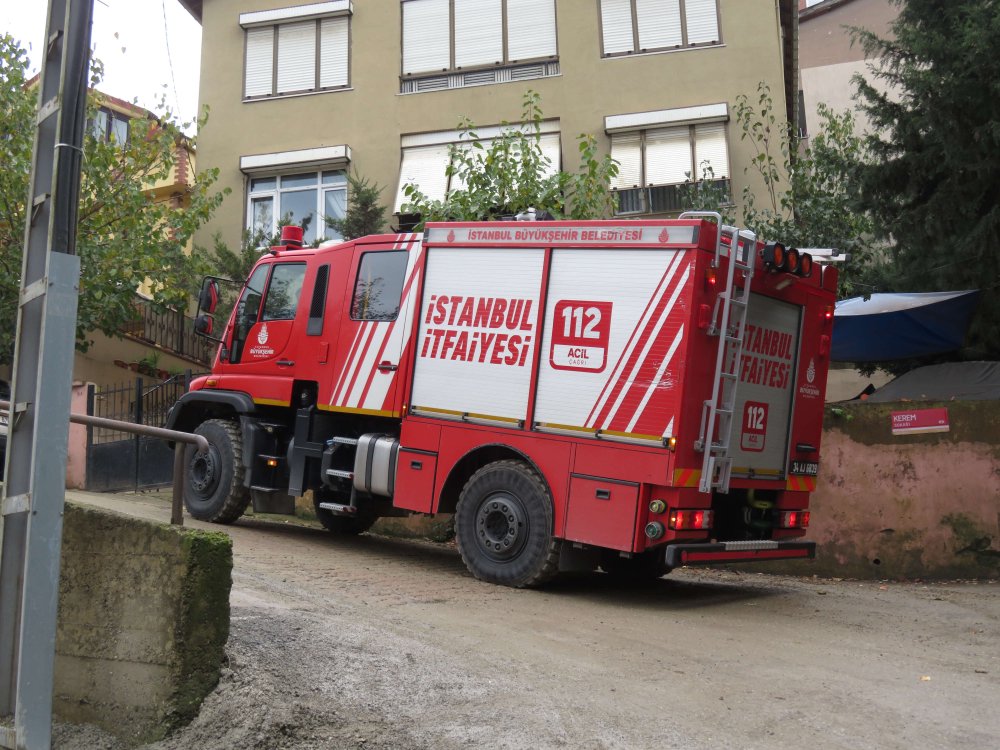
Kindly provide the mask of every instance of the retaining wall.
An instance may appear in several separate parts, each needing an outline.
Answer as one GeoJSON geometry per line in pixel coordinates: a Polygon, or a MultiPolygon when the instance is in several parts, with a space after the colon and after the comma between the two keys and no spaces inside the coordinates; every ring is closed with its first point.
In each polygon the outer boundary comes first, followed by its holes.
{"type": "Polygon", "coordinates": [[[809,563],[756,564],[751,570],[843,577],[909,579],[994,578],[1000,575],[1000,401],[967,401],[945,403],[870,404],[862,402],[831,406],[826,409],[819,482],[811,501],[812,521],[808,537],[818,543],[817,559],[809,563]],[[891,412],[939,407],[949,409],[949,432],[893,436],[891,428],[891,412]]]}
{"type": "Polygon", "coordinates": [[[172,727],[188,722],[217,682],[229,629],[229,599],[232,565],[231,539],[225,534],[176,527],[67,503],[64,522],[55,671],[54,711],[61,720],[98,725],[134,745],[162,739],[172,727]]]}

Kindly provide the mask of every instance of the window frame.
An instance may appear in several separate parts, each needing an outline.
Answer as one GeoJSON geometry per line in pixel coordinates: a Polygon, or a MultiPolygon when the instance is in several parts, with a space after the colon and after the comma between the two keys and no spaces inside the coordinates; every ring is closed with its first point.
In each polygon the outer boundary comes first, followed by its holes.
{"type": "Polygon", "coordinates": [[[244,26],[243,55],[242,100],[245,103],[288,97],[345,91],[352,89],[353,37],[352,11],[342,11],[308,18],[288,17],[269,23],[260,23],[244,26]],[[314,24],[315,39],[314,56],[313,87],[286,91],[278,91],[279,29],[284,26],[298,25],[310,22],[314,24]],[[341,85],[321,87],[323,46],[323,22],[327,20],[345,18],[346,26],[346,82],[341,85]],[[250,32],[264,28],[271,29],[271,93],[247,95],[247,67],[250,52],[249,37],[250,32]]]}
{"type": "Polygon", "coordinates": [[[106,106],[99,106],[95,113],[95,117],[88,121],[87,128],[92,137],[96,140],[102,142],[113,142],[121,148],[126,148],[131,138],[131,123],[134,118],[129,117],[106,106]],[[122,123],[125,128],[125,140],[112,139],[115,123],[122,123]],[[107,118],[103,128],[98,126],[98,119],[102,114],[107,118]]]}
{"type": "Polygon", "coordinates": [[[391,322],[397,320],[402,309],[403,293],[405,286],[410,253],[405,250],[397,250],[371,250],[363,252],[358,259],[357,270],[352,287],[349,314],[350,320],[354,322],[391,322]],[[362,279],[362,274],[366,259],[370,256],[385,258],[389,256],[401,256],[404,260],[402,267],[402,272],[399,278],[399,294],[395,312],[392,317],[361,317],[356,315],[356,309],[358,302],[359,285],[362,279]]]}
{"type": "Polygon", "coordinates": [[[667,47],[644,48],[640,47],[640,41],[639,18],[637,10],[637,0],[629,0],[633,42],[632,50],[609,53],[605,51],[604,23],[602,10],[605,0],[596,0],[600,57],[604,59],[615,59],[631,57],[644,54],[659,54],[722,46],[725,42],[722,27],[721,0],[715,0],[715,7],[717,30],[717,37],[716,41],[689,43],[688,35],[687,10],[685,0],[678,0],[678,11],[680,15],[681,44],[667,47]]]}
{"type": "Polygon", "coordinates": [[[449,66],[445,68],[405,73],[405,15],[404,6],[421,0],[400,0],[400,81],[406,81],[424,78],[451,75],[513,67],[532,63],[558,61],[560,56],[559,47],[559,31],[558,2],[552,0],[553,35],[555,44],[555,52],[550,55],[511,59],[509,51],[510,45],[510,32],[508,6],[509,0],[501,0],[501,36],[502,60],[489,63],[461,66],[456,65],[456,44],[455,29],[456,23],[455,0],[447,0],[449,8],[449,66]]]}
{"type": "MultiPolygon", "coordinates": [[[[722,125],[722,134],[724,139],[726,160],[724,177],[713,174],[713,182],[727,181],[731,192],[732,178],[729,119],[708,121],[665,124],[652,124],[625,130],[617,130],[609,135],[609,140],[613,142],[615,136],[637,135],[639,139],[639,183],[634,185],[624,185],[612,187],[611,192],[616,200],[615,216],[639,215],[665,212],[651,207],[652,194],[647,191],[660,188],[680,188],[685,185],[700,181],[702,177],[698,160],[698,146],[697,129],[704,126],[722,125]],[[680,182],[649,182],[647,178],[648,168],[646,145],[647,135],[650,131],[679,130],[688,129],[688,150],[691,168],[691,179],[680,182]],[[640,191],[642,207],[634,210],[620,210],[620,200],[617,196],[630,191],[640,191]]],[[[608,151],[613,155],[613,145],[608,151]]]]}
{"type": "Polygon", "coordinates": [[[255,199],[271,198],[272,204],[272,214],[270,235],[276,234],[283,214],[279,213],[281,206],[281,196],[286,193],[300,192],[311,189],[316,192],[314,223],[310,228],[317,234],[314,238],[306,241],[307,246],[318,238],[319,243],[343,239],[322,220],[325,215],[326,194],[330,192],[342,192],[345,211],[349,194],[349,186],[346,169],[297,168],[290,166],[284,169],[266,173],[247,175],[245,189],[246,201],[245,206],[246,216],[245,227],[252,233],[256,232],[253,207],[255,199]],[[317,180],[309,185],[282,187],[282,179],[305,175],[314,174],[317,180]],[[274,188],[253,189],[254,180],[275,180],[274,188]],[[341,179],[334,182],[323,183],[324,175],[337,175],[341,175],[341,179]],[[322,225],[324,231],[321,236],[318,231],[322,225]]]}

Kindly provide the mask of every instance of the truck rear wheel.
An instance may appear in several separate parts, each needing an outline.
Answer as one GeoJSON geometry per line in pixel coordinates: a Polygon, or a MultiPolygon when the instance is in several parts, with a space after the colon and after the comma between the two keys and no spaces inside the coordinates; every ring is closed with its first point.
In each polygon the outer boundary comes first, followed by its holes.
{"type": "Polygon", "coordinates": [[[455,519],[457,545],[463,560],[475,577],[488,582],[515,587],[540,586],[558,571],[559,541],[553,538],[553,511],[550,493],[538,473],[523,461],[505,460],[486,465],[473,474],[461,492],[455,519]]]}
{"type": "Polygon", "coordinates": [[[194,432],[206,438],[209,444],[208,451],[199,451],[195,445],[188,445],[185,452],[185,471],[184,500],[188,512],[196,519],[218,523],[231,523],[242,515],[250,499],[248,490],[244,485],[244,467],[242,463],[242,435],[237,424],[228,420],[214,419],[202,423],[194,432]]]}

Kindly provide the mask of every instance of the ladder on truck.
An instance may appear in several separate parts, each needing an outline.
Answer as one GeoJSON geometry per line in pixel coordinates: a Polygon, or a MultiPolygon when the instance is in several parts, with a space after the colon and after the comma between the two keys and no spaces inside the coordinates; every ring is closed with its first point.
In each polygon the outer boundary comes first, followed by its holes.
{"type": "Polygon", "coordinates": [[[723,225],[721,215],[716,212],[691,211],[681,214],[680,218],[713,218],[718,228],[713,268],[719,269],[724,248],[723,237],[729,237],[728,257],[729,261],[724,288],[717,295],[708,334],[719,336],[711,399],[704,401],[699,438],[694,447],[704,454],[699,485],[699,492],[728,492],[733,460],[730,454],[730,445],[751,286],[755,257],[756,235],[749,230],[723,225]],[[742,285],[738,284],[737,271],[742,273],[742,285]]]}

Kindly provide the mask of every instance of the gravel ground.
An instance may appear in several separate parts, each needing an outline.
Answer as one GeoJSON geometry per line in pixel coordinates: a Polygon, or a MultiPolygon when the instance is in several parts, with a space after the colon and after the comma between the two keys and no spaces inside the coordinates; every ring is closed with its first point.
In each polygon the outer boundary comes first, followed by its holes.
{"type": "MultiPolygon", "coordinates": [[[[996,582],[898,583],[798,578],[687,568],[648,585],[621,587],[599,573],[564,576],[542,591],[519,591],[483,584],[469,577],[453,547],[367,535],[342,541],[313,528],[243,519],[232,527],[235,565],[228,661],[218,686],[190,725],[149,749],[408,748],[683,748],[687,750],[731,748],[1000,748],[1000,585],[996,582]]],[[[53,746],[70,750],[119,750],[115,739],[92,727],[56,726],[53,746]]],[[[88,501],[152,518],[166,518],[169,509],[153,497],[91,496],[88,501]]]]}

